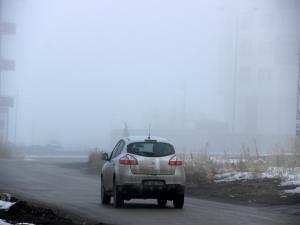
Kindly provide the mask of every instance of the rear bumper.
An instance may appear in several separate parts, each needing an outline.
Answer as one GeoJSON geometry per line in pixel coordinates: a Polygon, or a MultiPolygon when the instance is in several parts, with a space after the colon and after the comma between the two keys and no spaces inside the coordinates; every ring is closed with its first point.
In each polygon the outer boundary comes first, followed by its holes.
{"type": "Polygon", "coordinates": [[[142,199],[151,198],[164,198],[170,200],[174,199],[176,196],[185,194],[184,193],[184,185],[174,184],[167,184],[159,186],[151,186],[140,184],[123,184],[125,185],[117,186],[118,190],[122,195],[125,199],[138,198],[144,198],[142,199]]]}
{"type": "Polygon", "coordinates": [[[163,175],[137,174],[133,174],[129,166],[119,166],[118,170],[117,168],[116,179],[117,185],[123,186],[124,185],[130,184],[139,185],[145,180],[160,180],[164,181],[166,185],[180,185],[184,186],[185,184],[185,173],[183,167],[177,167],[173,175],[163,175]]]}

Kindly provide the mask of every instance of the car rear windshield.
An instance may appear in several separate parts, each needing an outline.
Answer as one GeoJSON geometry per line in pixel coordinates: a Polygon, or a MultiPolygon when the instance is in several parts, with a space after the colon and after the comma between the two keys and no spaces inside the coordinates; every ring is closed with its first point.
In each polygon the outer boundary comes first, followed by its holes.
{"type": "Polygon", "coordinates": [[[162,157],[174,154],[176,152],[175,151],[172,145],[166,143],[154,142],[150,143],[144,142],[135,142],[137,143],[132,143],[127,146],[127,152],[132,154],[149,157],[162,157]]]}

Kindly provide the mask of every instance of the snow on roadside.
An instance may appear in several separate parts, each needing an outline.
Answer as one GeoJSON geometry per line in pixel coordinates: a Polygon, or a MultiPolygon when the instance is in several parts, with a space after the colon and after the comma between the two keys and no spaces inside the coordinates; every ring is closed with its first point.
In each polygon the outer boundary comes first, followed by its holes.
{"type": "MultiPolygon", "coordinates": [[[[0,200],[0,210],[9,210],[10,207],[16,203],[14,202],[12,202],[0,200]]],[[[0,225],[13,225],[9,223],[8,223],[4,220],[0,219],[0,225]]],[[[35,224],[27,223],[17,223],[14,225],[33,225],[35,224]]]]}
{"type": "Polygon", "coordinates": [[[300,167],[292,168],[274,167],[270,167],[266,172],[262,174],[262,176],[267,178],[271,178],[275,177],[276,178],[280,178],[282,181],[280,185],[283,186],[288,186],[292,185],[299,186],[294,189],[284,190],[285,193],[295,194],[296,193],[300,193],[300,167]]]}
{"type": "Polygon", "coordinates": [[[295,180],[300,180],[300,167],[292,168],[274,167],[269,167],[263,174],[262,172],[262,177],[267,178],[283,178],[283,179],[292,181],[295,180]]]}
{"type": "Polygon", "coordinates": [[[5,221],[1,219],[0,220],[0,225],[10,225],[12,224],[8,223],[5,221]]]}
{"type": "Polygon", "coordinates": [[[36,224],[28,223],[17,223],[14,225],[34,225],[36,224]]]}
{"type": "Polygon", "coordinates": [[[16,203],[12,202],[4,201],[0,200],[0,210],[8,210],[11,206],[15,204],[16,203]]]}
{"type": "Polygon", "coordinates": [[[253,179],[254,177],[253,173],[249,172],[239,172],[235,171],[233,172],[228,172],[215,175],[215,182],[230,182],[240,180],[253,179]]]}
{"type": "MultiPolygon", "coordinates": [[[[0,219],[0,225],[14,225],[12,224],[8,223],[4,220],[0,219]]],[[[15,225],[34,225],[36,224],[26,223],[16,223],[15,225]]]]}
{"type": "Polygon", "coordinates": [[[285,193],[293,194],[300,193],[300,186],[297,187],[297,188],[290,190],[284,190],[285,193]]]}
{"type": "Polygon", "coordinates": [[[261,179],[266,178],[278,178],[282,180],[281,184],[279,185],[283,186],[287,186],[292,185],[299,186],[294,189],[285,190],[284,192],[287,193],[300,193],[300,167],[292,168],[275,167],[271,167],[266,170],[266,171],[262,173],[244,172],[240,172],[234,171],[230,172],[222,173],[215,175],[215,182],[230,182],[239,180],[243,180],[259,178],[261,179]]]}
{"type": "Polygon", "coordinates": [[[34,225],[36,224],[28,223],[17,223],[14,225],[34,225]]]}

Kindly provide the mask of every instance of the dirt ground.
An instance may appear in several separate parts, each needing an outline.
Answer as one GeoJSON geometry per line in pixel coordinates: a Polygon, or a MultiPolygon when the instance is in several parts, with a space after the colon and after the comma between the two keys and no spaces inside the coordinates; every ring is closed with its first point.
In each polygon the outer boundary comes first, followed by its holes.
{"type": "MultiPolygon", "coordinates": [[[[44,207],[37,206],[34,204],[29,203],[25,201],[21,201],[15,198],[11,200],[16,202],[8,211],[0,210],[0,219],[4,220],[11,224],[20,223],[31,223],[37,225],[82,225],[87,223],[76,223],[71,219],[64,216],[60,215],[60,213],[55,212],[51,209],[44,207]]],[[[106,225],[102,223],[98,223],[94,225],[106,225]]]]}
{"type": "Polygon", "coordinates": [[[17,201],[17,203],[12,206],[8,211],[0,211],[0,218],[5,220],[10,223],[14,224],[15,223],[19,223],[23,222],[32,223],[37,225],[41,224],[46,225],[77,225],[70,219],[64,218],[60,216],[59,216],[50,209],[42,208],[31,205],[24,201],[17,201]]]}
{"type": "Polygon", "coordinates": [[[187,194],[198,198],[223,201],[230,202],[253,204],[266,204],[270,205],[291,204],[296,204],[300,203],[300,194],[282,194],[282,190],[292,189],[296,186],[280,186],[280,179],[251,179],[249,180],[243,180],[228,182],[214,183],[210,183],[194,185],[188,184],[186,190],[187,194]]]}

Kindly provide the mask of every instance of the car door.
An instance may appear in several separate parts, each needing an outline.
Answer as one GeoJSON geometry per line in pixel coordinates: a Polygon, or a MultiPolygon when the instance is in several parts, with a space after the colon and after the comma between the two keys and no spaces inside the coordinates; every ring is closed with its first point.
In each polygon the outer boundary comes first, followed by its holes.
{"type": "Polygon", "coordinates": [[[116,149],[111,156],[110,161],[109,174],[108,178],[109,176],[108,186],[110,190],[112,190],[114,185],[113,176],[115,172],[115,167],[118,162],[119,158],[118,156],[121,154],[123,147],[124,149],[125,142],[122,140],[121,139],[118,143],[118,146],[117,144],[116,149]]]}
{"type": "Polygon", "coordinates": [[[102,168],[103,179],[104,185],[106,190],[112,190],[112,186],[111,184],[113,175],[113,171],[114,167],[112,159],[115,155],[118,149],[118,147],[120,143],[120,140],[115,146],[113,150],[110,155],[109,159],[108,160],[104,165],[103,170],[102,168]]]}

